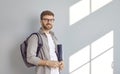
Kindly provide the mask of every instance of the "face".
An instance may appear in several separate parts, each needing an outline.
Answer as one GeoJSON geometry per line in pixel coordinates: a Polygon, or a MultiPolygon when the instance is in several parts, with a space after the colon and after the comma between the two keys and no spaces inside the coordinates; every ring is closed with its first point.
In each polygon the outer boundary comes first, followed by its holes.
{"type": "Polygon", "coordinates": [[[43,16],[43,17],[41,21],[42,28],[44,28],[44,30],[48,30],[52,29],[54,20],[54,17],[51,15],[47,15],[43,16]]]}

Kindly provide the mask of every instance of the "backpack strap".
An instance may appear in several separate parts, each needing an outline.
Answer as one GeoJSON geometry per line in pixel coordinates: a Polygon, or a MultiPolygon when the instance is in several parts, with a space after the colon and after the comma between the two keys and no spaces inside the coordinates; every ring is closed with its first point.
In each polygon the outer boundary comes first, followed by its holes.
{"type": "Polygon", "coordinates": [[[36,56],[38,56],[39,52],[43,45],[42,37],[41,37],[40,33],[37,32],[36,34],[38,37],[38,44],[36,56]]]}

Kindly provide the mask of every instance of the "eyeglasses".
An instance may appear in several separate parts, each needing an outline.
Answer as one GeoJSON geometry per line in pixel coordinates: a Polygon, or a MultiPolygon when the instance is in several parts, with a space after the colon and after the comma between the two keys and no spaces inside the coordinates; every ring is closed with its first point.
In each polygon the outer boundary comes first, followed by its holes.
{"type": "Polygon", "coordinates": [[[51,19],[43,18],[42,20],[46,22],[50,22],[48,21],[53,22],[54,22],[55,19],[51,19]]]}

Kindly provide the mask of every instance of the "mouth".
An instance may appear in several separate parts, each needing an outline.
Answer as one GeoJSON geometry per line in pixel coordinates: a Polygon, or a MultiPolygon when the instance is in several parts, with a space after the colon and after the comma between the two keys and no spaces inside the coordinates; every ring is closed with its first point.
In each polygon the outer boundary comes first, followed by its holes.
{"type": "Polygon", "coordinates": [[[49,24],[46,24],[47,27],[51,27],[53,25],[49,24]]]}
{"type": "Polygon", "coordinates": [[[49,24],[45,24],[49,27],[53,26],[50,24],[49,24]]]}
{"type": "Polygon", "coordinates": [[[51,26],[51,24],[47,24],[47,26],[51,26]]]}
{"type": "Polygon", "coordinates": [[[50,24],[45,24],[48,25],[52,25],[50,24]]]}

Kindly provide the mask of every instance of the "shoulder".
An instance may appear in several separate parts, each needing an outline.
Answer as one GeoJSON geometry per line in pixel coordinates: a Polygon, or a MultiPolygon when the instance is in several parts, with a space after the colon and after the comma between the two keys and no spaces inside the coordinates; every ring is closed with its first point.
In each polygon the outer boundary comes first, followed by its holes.
{"type": "Polygon", "coordinates": [[[37,41],[38,39],[38,38],[36,34],[31,34],[28,39],[28,41],[37,41]]]}
{"type": "Polygon", "coordinates": [[[48,32],[53,36],[55,35],[53,31],[48,32]]]}

